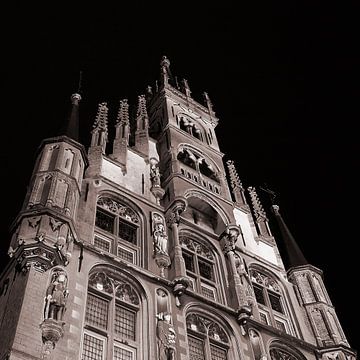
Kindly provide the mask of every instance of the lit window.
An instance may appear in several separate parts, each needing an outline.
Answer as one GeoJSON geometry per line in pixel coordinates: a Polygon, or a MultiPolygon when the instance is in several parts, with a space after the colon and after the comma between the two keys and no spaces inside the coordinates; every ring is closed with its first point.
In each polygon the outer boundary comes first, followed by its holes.
{"type": "Polygon", "coordinates": [[[188,346],[189,350],[189,360],[226,360],[229,348],[229,341],[227,336],[221,326],[215,322],[198,314],[191,314],[186,317],[188,346]]]}
{"type": "Polygon", "coordinates": [[[206,297],[213,300],[218,300],[217,291],[215,264],[215,259],[210,249],[201,243],[183,235],[180,239],[182,247],[182,253],[187,271],[187,275],[191,278],[192,282],[191,288],[206,297]]]}
{"type": "Polygon", "coordinates": [[[289,320],[286,313],[280,288],[275,280],[271,277],[257,270],[251,269],[250,271],[250,275],[253,287],[255,297],[259,307],[260,317],[261,322],[272,326],[282,331],[289,333],[289,320]]]}
{"type": "Polygon", "coordinates": [[[139,252],[139,245],[138,236],[140,219],[133,209],[108,197],[102,197],[98,200],[95,223],[95,229],[99,234],[94,239],[94,245],[101,250],[112,253],[129,262],[135,263],[139,252]]]}
{"type": "Polygon", "coordinates": [[[140,306],[139,298],[133,287],[123,278],[109,276],[106,272],[101,271],[92,273],[89,279],[87,300],[85,312],[85,328],[83,340],[82,360],[104,360],[110,357],[111,352],[113,352],[113,358],[119,360],[135,360],[137,350],[140,346],[139,320],[141,320],[139,304],[140,306]]]}

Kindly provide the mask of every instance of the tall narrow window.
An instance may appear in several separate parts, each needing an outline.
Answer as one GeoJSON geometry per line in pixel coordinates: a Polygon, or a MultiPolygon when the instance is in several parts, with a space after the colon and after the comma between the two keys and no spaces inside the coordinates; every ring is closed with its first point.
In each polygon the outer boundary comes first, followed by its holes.
{"type": "Polygon", "coordinates": [[[250,275],[253,287],[255,297],[259,307],[260,317],[261,322],[271,325],[284,332],[291,333],[289,320],[285,308],[280,288],[275,280],[271,277],[257,270],[251,269],[250,271],[250,275]]]}
{"type": "Polygon", "coordinates": [[[139,323],[140,300],[137,294],[133,287],[124,278],[109,276],[105,271],[93,272],[89,279],[87,300],[85,312],[85,328],[83,340],[82,360],[92,360],[119,359],[135,360],[141,357],[139,323]]]}
{"type": "Polygon", "coordinates": [[[213,300],[218,300],[218,291],[216,277],[216,269],[214,256],[208,247],[197,241],[186,236],[182,236],[180,240],[182,247],[182,252],[188,276],[192,279],[192,289],[206,297],[213,300]]]}
{"type": "Polygon", "coordinates": [[[224,360],[228,359],[229,341],[225,332],[219,324],[199,314],[191,313],[193,314],[188,315],[186,319],[189,354],[189,360],[224,360]]]}
{"type": "Polygon", "coordinates": [[[122,259],[129,262],[136,263],[138,258],[139,250],[139,230],[140,219],[133,209],[128,206],[108,197],[102,197],[98,200],[95,223],[95,229],[97,233],[94,240],[94,245],[101,250],[113,253],[122,259]]]}

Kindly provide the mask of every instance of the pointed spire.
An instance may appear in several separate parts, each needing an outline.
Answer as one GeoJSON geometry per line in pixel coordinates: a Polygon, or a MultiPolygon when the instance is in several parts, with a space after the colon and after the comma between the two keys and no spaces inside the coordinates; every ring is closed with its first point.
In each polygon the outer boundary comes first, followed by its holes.
{"type": "Polygon", "coordinates": [[[118,127],[125,124],[128,125],[129,123],[129,107],[127,98],[122,100],[120,100],[120,104],[115,127],[118,127]]]}
{"type": "Polygon", "coordinates": [[[182,90],[185,94],[187,97],[191,97],[191,92],[190,88],[188,84],[188,81],[186,79],[182,79],[182,90]]]}
{"type": "Polygon", "coordinates": [[[121,164],[126,171],[127,154],[129,139],[130,130],[129,125],[129,107],[127,98],[122,100],[120,100],[120,104],[116,121],[115,128],[116,133],[115,134],[115,138],[113,142],[113,152],[110,156],[121,164]]]}
{"type": "Polygon", "coordinates": [[[138,103],[136,119],[136,125],[137,125],[135,133],[135,148],[142,153],[147,156],[149,155],[149,136],[148,131],[149,123],[149,119],[146,106],[146,100],[145,95],[139,95],[138,98],[138,103]]]}
{"type": "Polygon", "coordinates": [[[247,203],[246,202],[244,195],[244,189],[234,164],[234,161],[230,160],[229,159],[226,163],[228,168],[230,180],[230,183],[235,201],[235,203],[239,205],[243,205],[247,203]]]}
{"type": "Polygon", "coordinates": [[[268,223],[268,218],[264,209],[261,203],[257,193],[255,187],[248,187],[248,191],[250,198],[252,206],[252,211],[255,218],[255,221],[259,235],[262,236],[267,237],[272,236],[270,230],[268,223]]]}
{"type": "Polygon", "coordinates": [[[268,219],[266,213],[261,203],[255,188],[251,186],[247,189],[250,196],[250,198],[254,215],[257,221],[269,220],[268,219]]]}
{"type": "Polygon", "coordinates": [[[211,101],[209,97],[207,92],[203,92],[203,97],[206,105],[210,113],[214,112],[213,111],[213,106],[211,101]]]}
{"type": "Polygon", "coordinates": [[[170,63],[169,59],[165,56],[163,56],[160,63],[161,73],[160,78],[161,84],[163,87],[167,87],[169,83],[170,73],[170,63]]]}
{"type": "Polygon", "coordinates": [[[284,246],[285,254],[287,261],[288,268],[309,264],[305,257],[302,251],[298,245],[295,239],[288,228],[279,211],[279,205],[273,205],[271,207],[277,221],[281,233],[284,246]]]}
{"type": "Polygon", "coordinates": [[[103,150],[104,153],[105,149],[108,138],[108,109],[107,104],[108,103],[104,102],[98,105],[98,111],[93,125],[92,136],[91,146],[102,146],[103,150]]]}

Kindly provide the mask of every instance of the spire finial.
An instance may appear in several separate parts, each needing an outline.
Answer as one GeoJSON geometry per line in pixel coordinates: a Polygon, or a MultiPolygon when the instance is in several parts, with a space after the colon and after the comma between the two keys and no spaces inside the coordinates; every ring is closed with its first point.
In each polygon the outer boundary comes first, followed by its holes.
{"type": "Polygon", "coordinates": [[[243,194],[244,193],[244,189],[236,169],[233,160],[228,160],[226,163],[228,168],[230,180],[230,183],[235,200],[236,203],[240,205],[244,205],[246,203],[245,198],[243,194]]]}
{"type": "Polygon", "coordinates": [[[187,97],[191,97],[191,91],[187,80],[186,79],[182,79],[182,89],[185,94],[187,97]]]}
{"type": "Polygon", "coordinates": [[[148,117],[146,106],[146,100],[145,95],[141,95],[139,96],[138,97],[138,104],[137,113],[137,117],[148,117]]]}
{"type": "Polygon", "coordinates": [[[116,127],[120,126],[124,124],[128,125],[129,123],[129,110],[128,99],[123,99],[121,100],[120,101],[120,105],[116,121],[116,127]]]}
{"type": "Polygon", "coordinates": [[[203,92],[203,96],[205,101],[205,103],[210,113],[213,112],[213,106],[211,101],[207,92],[203,92]]]}
{"type": "Polygon", "coordinates": [[[161,84],[165,87],[167,87],[170,76],[170,62],[168,58],[164,55],[161,60],[160,64],[161,70],[161,84]]]}
{"type": "Polygon", "coordinates": [[[107,103],[103,102],[98,105],[98,110],[93,126],[92,135],[91,146],[101,146],[102,148],[103,153],[105,153],[106,144],[108,140],[108,110],[107,103]]]}
{"type": "Polygon", "coordinates": [[[268,220],[267,217],[266,213],[261,203],[257,193],[255,187],[251,186],[247,189],[250,196],[252,206],[254,214],[255,217],[257,221],[264,220],[268,220]]]}

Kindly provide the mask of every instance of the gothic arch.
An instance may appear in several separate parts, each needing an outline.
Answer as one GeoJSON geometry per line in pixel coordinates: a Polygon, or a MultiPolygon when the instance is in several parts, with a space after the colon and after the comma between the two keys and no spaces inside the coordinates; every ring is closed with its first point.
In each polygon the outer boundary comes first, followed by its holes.
{"type": "Polygon", "coordinates": [[[187,200],[193,197],[197,198],[206,203],[215,210],[215,211],[219,216],[221,219],[222,224],[223,222],[223,228],[219,230],[219,234],[224,230],[225,226],[231,223],[231,221],[229,217],[223,209],[210,197],[208,195],[205,191],[203,191],[196,189],[189,189],[185,191],[184,196],[187,200]]]}
{"type": "Polygon", "coordinates": [[[286,359],[291,360],[306,360],[305,356],[297,349],[290,344],[284,341],[280,341],[279,339],[273,339],[268,342],[268,347],[269,359],[272,360],[280,360],[283,358],[278,356],[284,355],[290,356],[286,359]]]}
{"type": "Polygon", "coordinates": [[[83,354],[91,354],[95,346],[97,356],[104,358],[108,358],[112,353],[138,360],[149,359],[149,335],[153,322],[144,319],[149,319],[149,299],[151,298],[141,282],[125,270],[119,268],[108,264],[96,264],[88,271],[87,288],[87,296],[86,305],[84,313],[84,328],[81,347],[83,354]]]}
{"type": "Polygon", "coordinates": [[[216,163],[216,162],[212,160],[209,156],[200,150],[196,147],[190,144],[186,143],[180,143],[178,146],[177,153],[188,149],[189,150],[193,153],[197,155],[199,157],[204,159],[208,161],[210,165],[211,165],[215,168],[216,172],[216,173],[220,173],[221,169],[219,167],[216,163]]]}
{"type": "Polygon", "coordinates": [[[239,336],[235,331],[236,326],[230,324],[231,320],[227,318],[218,312],[214,314],[213,308],[203,304],[201,306],[194,302],[190,302],[184,306],[184,315],[186,320],[188,316],[193,314],[198,315],[208,320],[212,321],[216,324],[220,326],[227,338],[228,349],[227,360],[233,360],[237,359],[242,358],[242,354],[239,342],[238,340],[239,336]]]}

